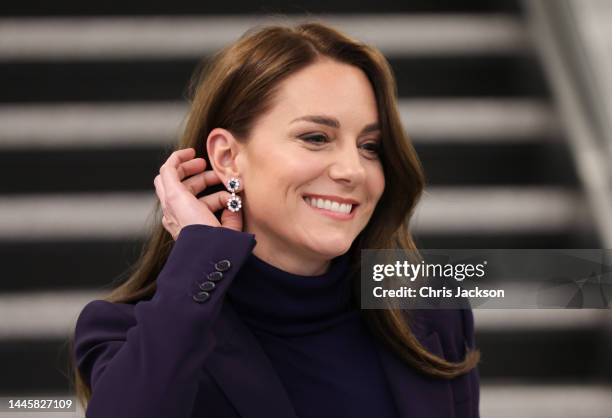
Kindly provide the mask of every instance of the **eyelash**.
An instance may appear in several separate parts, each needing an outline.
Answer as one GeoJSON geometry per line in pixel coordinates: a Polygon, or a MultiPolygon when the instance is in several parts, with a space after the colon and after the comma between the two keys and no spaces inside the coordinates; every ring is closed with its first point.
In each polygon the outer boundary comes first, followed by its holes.
{"type": "MultiPolygon", "coordinates": [[[[306,136],[300,137],[301,139],[311,143],[321,144],[321,142],[313,141],[312,140],[314,139],[321,138],[325,139],[325,142],[329,142],[329,139],[324,135],[308,135],[310,136],[306,136]]],[[[375,145],[375,149],[366,149],[371,153],[380,156],[382,152],[381,151],[381,146],[376,142],[370,141],[372,142],[368,142],[364,145],[372,144],[375,145]]]]}

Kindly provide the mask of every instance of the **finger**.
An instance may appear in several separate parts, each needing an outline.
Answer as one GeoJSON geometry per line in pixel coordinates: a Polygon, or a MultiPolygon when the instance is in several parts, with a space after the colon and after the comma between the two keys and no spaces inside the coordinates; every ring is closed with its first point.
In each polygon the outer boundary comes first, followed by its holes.
{"type": "Polygon", "coordinates": [[[221,226],[224,227],[236,230],[237,231],[242,231],[242,211],[233,212],[226,208],[222,213],[221,218],[221,226]]]}
{"type": "Polygon", "coordinates": [[[194,158],[194,159],[181,163],[177,170],[178,175],[180,180],[182,180],[188,177],[204,171],[206,167],[206,162],[204,158],[194,158]]]}
{"type": "Polygon", "coordinates": [[[177,150],[171,153],[164,164],[172,165],[175,169],[179,167],[180,164],[194,159],[195,155],[195,148],[186,148],[184,149],[177,150]]]}
{"type": "Polygon", "coordinates": [[[176,150],[171,153],[168,157],[164,163],[164,165],[170,165],[176,168],[182,163],[190,160],[195,157],[195,152],[194,148],[186,148],[184,149],[176,150]]]}
{"type": "Polygon", "coordinates": [[[199,198],[199,200],[206,204],[213,213],[223,208],[227,208],[227,201],[231,195],[228,191],[220,191],[215,193],[199,198]]]}
{"type": "Polygon", "coordinates": [[[193,194],[196,195],[205,189],[209,186],[220,183],[221,181],[218,175],[212,170],[208,170],[193,176],[183,181],[183,183],[188,190],[193,194]]]}
{"type": "Polygon", "coordinates": [[[174,230],[172,227],[172,226],[168,220],[165,216],[162,216],[162,224],[164,228],[172,237],[172,238],[176,240],[176,238],[174,230]]]}
{"type": "Polygon", "coordinates": [[[192,147],[180,150],[174,151],[160,168],[160,172],[162,179],[165,192],[167,196],[171,193],[175,193],[180,187],[180,182],[181,180],[177,171],[180,164],[190,160],[195,156],[195,151],[192,147]]]}
{"type": "Polygon", "coordinates": [[[158,198],[163,211],[165,212],[165,199],[162,181],[160,175],[157,175],[154,180],[155,191],[158,198]]]}

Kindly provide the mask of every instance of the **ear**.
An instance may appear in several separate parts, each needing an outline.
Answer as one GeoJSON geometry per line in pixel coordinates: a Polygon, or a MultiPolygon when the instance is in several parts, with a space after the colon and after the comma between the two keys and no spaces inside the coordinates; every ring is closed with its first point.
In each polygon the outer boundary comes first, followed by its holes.
{"type": "Polygon", "coordinates": [[[208,158],[212,168],[224,184],[232,177],[238,177],[241,173],[237,163],[237,157],[241,149],[240,145],[233,135],[228,130],[221,128],[215,128],[210,132],[206,142],[206,147],[208,158]]]}

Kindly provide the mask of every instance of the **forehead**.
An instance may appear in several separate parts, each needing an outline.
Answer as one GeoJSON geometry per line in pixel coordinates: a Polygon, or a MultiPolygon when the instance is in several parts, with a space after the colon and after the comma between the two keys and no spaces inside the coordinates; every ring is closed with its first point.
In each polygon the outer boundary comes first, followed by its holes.
{"type": "Polygon", "coordinates": [[[329,60],[325,60],[311,65],[293,74],[280,84],[275,105],[272,111],[275,117],[288,122],[295,118],[309,114],[325,114],[338,118],[343,126],[357,123],[359,129],[365,124],[377,121],[377,111],[375,94],[367,77],[361,69],[350,65],[329,60]]]}

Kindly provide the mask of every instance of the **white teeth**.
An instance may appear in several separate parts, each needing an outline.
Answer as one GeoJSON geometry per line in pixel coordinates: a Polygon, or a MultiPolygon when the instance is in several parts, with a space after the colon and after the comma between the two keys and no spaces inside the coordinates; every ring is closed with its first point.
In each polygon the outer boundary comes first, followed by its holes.
{"type": "Polygon", "coordinates": [[[304,197],[305,201],[310,205],[314,207],[329,210],[334,212],[343,213],[347,214],[351,212],[352,204],[341,204],[337,202],[329,200],[325,200],[320,198],[316,198],[304,197]]]}

